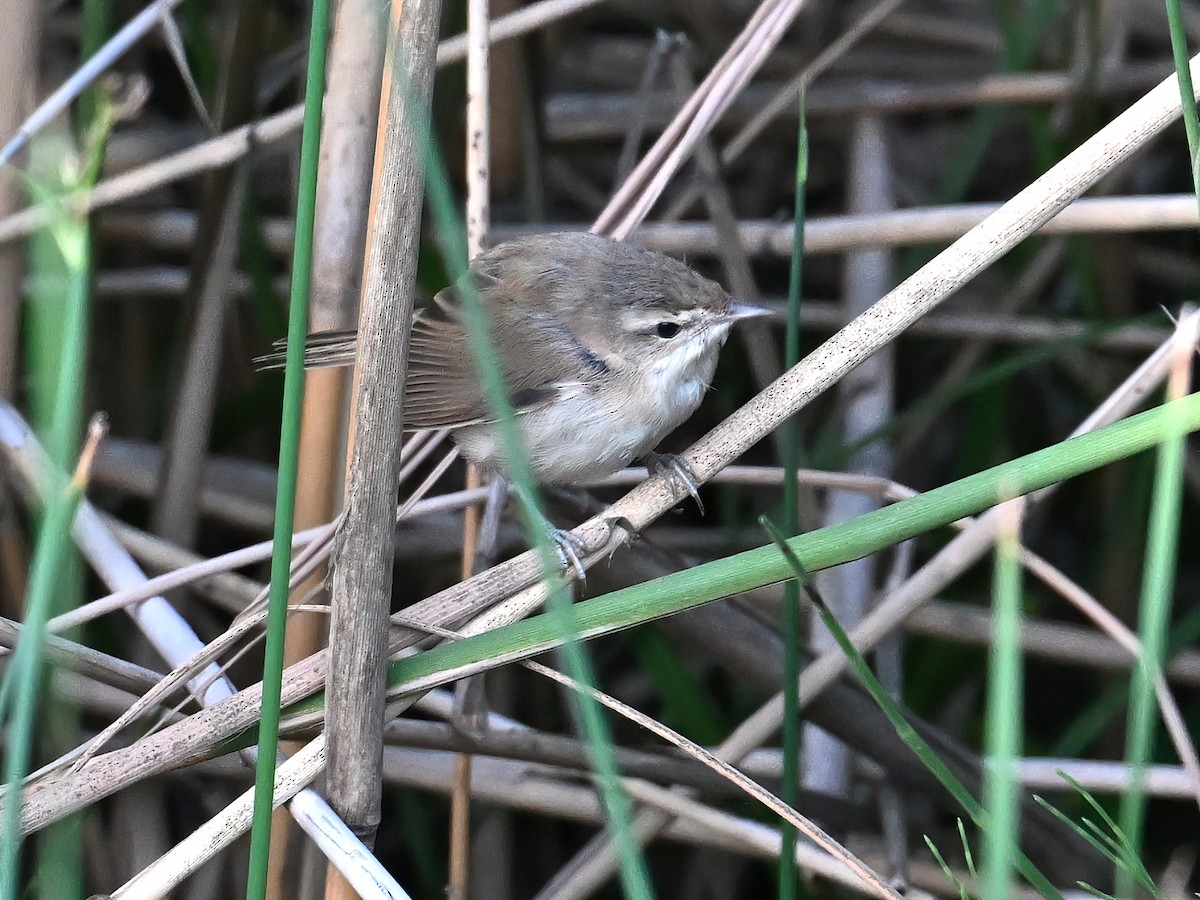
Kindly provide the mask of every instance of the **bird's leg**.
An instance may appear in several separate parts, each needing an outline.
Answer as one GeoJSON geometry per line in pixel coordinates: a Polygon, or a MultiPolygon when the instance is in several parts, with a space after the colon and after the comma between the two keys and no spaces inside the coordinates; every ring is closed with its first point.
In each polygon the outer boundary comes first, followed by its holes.
{"type": "Polygon", "coordinates": [[[663,475],[673,488],[683,488],[695,501],[701,513],[704,514],[704,506],[700,497],[698,479],[691,467],[682,456],[671,453],[648,452],[640,460],[652,475],[663,475]]]}
{"type": "Polygon", "coordinates": [[[551,523],[540,510],[537,504],[517,485],[516,492],[532,518],[536,520],[547,540],[553,543],[557,557],[564,569],[573,568],[580,582],[585,581],[587,573],[583,561],[588,549],[585,541],[570,531],[558,528],[551,523]]]}
{"type": "Polygon", "coordinates": [[[508,487],[507,479],[497,474],[489,481],[489,492],[485,502],[484,511],[480,521],[476,550],[476,570],[488,567],[496,556],[499,539],[500,520],[506,503],[508,487]]]}
{"type": "Polygon", "coordinates": [[[586,581],[587,572],[583,562],[583,556],[587,551],[586,543],[571,531],[554,527],[547,520],[547,536],[554,544],[556,553],[563,568],[573,568],[580,582],[586,581]]]}

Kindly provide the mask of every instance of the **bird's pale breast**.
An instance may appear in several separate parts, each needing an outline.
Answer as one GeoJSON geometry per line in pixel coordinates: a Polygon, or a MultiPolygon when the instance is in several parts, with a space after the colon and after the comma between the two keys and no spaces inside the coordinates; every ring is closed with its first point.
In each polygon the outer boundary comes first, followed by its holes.
{"type": "MultiPolygon", "coordinates": [[[[670,432],[688,418],[699,405],[713,375],[725,328],[718,334],[708,334],[704,340],[685,345],[638,372],[627,371],[610,380],[577,385],[563,391],[552,403],[528,411],[517,418],[536,480],[550,484],[575,484],[600,480],[648,453],[670,432]]],[[[496,428],[489,424],[460,428],[455,435],[463,457],[494,469],[503,469],[503,457],[496,428]]]]}

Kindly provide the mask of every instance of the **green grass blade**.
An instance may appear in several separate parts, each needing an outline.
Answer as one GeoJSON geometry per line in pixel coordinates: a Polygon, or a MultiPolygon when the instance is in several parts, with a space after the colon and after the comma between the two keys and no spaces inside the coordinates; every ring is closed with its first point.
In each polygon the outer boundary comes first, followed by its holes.
{"type": "Polygon", "coordinates": [[[967,836],[964,823],[961,817],[956,819],[956,823],[961,845],[963,849],[965,863],[968,872],[973,880],[978,881],[978,873],[975,865],[974,858],[967,836]]]}
{"type": "Polygon", "coordinates": [[[5,714],[11,706],[3,767],[6,800],[0,849],[0,897],[7,899],[18,897],[20,852],[22,841],[20,825],[20,785],[29,769],[43,677],[43,645],[47,622],[54,611],[59,569],[71,546],[70,531],[74,513],[83,492],[83,483],[73,481],[65,485],[60,483],[39,529],[31,567],[30,583],[21,638],[11,657],[5,676],[5,714]]]}
{"type": "MultiPolygon", "coordinates": [[[[39,840],[32,886],[37,897],[73,897],[85,895],[82,856],[82,827],[84,816],[80,814],[68,818],[46,830],[39,840]]],[[[79,95],[77,130],[85,144],[87,157],[82,183],[93,188],[101,173],[106,152],[112,112],[110,100],[105,87],[94,84],[79,95]]],[[[79,707],[73,703],[54,702],[46,704],[41,713],[43,752],[54,755],[68,751],[82,742],[79,707]]],[[[111,34],[113,12],[111,0],[85,0],[82,4],[80,58],[81,64],[97,53],[111,34]]],[[[60,568],[57,588],[60,610],[75,605],[84,594],[85,572],[79,552],[72,546],[67,549],[60,568]]],[[[65,467],[70,462],[65,458],[57,463],[65,467]]],[[[89,221],[87,240],[91,242],[91,225],[89,221]]]]}
{"type": "MultiPolygon", "coordinates": [[[[492,341],[482,301],[472,279],[466,276],[468,255],[465,238],[444,167],[425,122],[412,123],[424,132],[427,196],[448,270],[456,278],[462,300],[461,311],[489,405],[494,413],[507,473],[519,497],[528,539],[538,552],[545,573],[555,573],[559,565],[547,534],[547,524],[521,435],[513,413],[492,341]]],[[[568,699],[586,741],[606,818],[617,851],[622,883],[626,896],[641,900],[654,896],[648,870],[632,829],[631,803],[620,782],[611,735],[600,703],[588,693],[568,692],[568,699]]],[[[595,670],[582,644],[574,637],[581,631],[575,609],[564,589],[551,590],[546,600],[547,612],[541,618],[551,621],[564,637],[561,647],[568,675],[588,687],[596,685],[595,670]]]]}
{"type": "MultiPolygon", "coordinates": [[[[1023,741],[1022,735],[1023,685],[1020,642],[1021,580],[1018,523],[1014,521],[1011,528],[1003,527],[997,541],[993,593],[995,629],[994,643],[989,662],[986,716],[986,767],[984,785],[985,805],[992,819],[992,827],[984,833],[985,880],[984,897],[1003,899],[1010,894],[1013,863],[1012,852],[1019,842],[1019,785],[1015,776],[1015,766],[1023,741]]],[[[1014,519],[1019,515],[1019,506],[1008,506],[1003,512],[1014,519]]]]}
{"type": "MultiPolygon", "coordinates": [[[[87,149],[82,163],[74,159],[64,137],[56,139],[53,132],[35,144],[35,168],[52,174],[53,185],[30,184],[37,200],[52,211],[51,224],[33,239],[35,287],[29,318],[29,358],[31,373],[31,406],[36,427],[43,432],[47,449],[60,481],[48,496],[46,514],[39,529],[27,601],[24,635],[0,691],[0,716],[12,709],[10,753],[5,758],[4,781],[17,786],[27,768],[34,720],[46,712],[39,707],[43,640],[46,623],[68,596],[80,573],[69,540],[70,526],[82,487],[67,483],[60,474],[73,466],[82,421],[88,314],[88,293],[91,265],[91,237],[87,220],[72,213],[68,200],[74,192],[95,185],[112,121],[111,109],[99,94],[93,117],[86,127],[87,149]],[[55,500],[54,490],[64,493],[55,500]]],[[[9,806],[4,828],[5,846],[0,884],[6,884],[10,867],[19,864],[20,835],[11,831],[19,814],[19,798],[14,792],[15,802],[9,806]]],[[[57,873],[66,877],[67,868],[77,870],[77,866],[64,860],[57,873]]]]}
{"type": "MultiPolygon", "coordinates": [[[[1107,835],[1091,820],[1084,818],[1077,822],[1039,795],[1034,795],[1033,799],[1052,815],[1086,841],[1101,854],[1111,861],[1117,869],[1125,871],[1147,890],[1153,893],[1155,888],[1152,880],[1136,855],[1129,852],[1128,846],[1120,836],[1107,835]]],[[[1090,800],[1090,796],[1085,792],[1081,792],[1090,800]]]]}
{"type": "MultiPolygon", "coordinates": [[[[91,242],[87,219],[72,212],[68,198],[83,185],[94,167],[77,168],[65,163],[70,157],[60,157],[64,147],[40,140],[34,147],[42,146],[56,156],[53,168],[64,180],[52,186],[33,186],[39,201],[53,211],[51,221],[40,240],[37,300],[54,306],[52,316],[34,317],[30,360],[41,378],[44,439],[55,468],[34,550],[21,639],[13,652],[0,689],[0,720],[7,720],[8,731],[3,764],[3,778],[8,798],[0,828],[0,898],[17,897],[21,847],[20,818],[20,785],[29,769],[36,726],[43,711],[40,704],[46,625],[62,600],[62,575],[71,553],[70,527],[84,486],[82,479],[67,480],[61,473],[72,468],[81,429],[86,359],[91,242]]],[[[106,133],[110,120],[101,115],[96,131],[106,133]]]]}
{"type": "Polygon", "coordinates": [[[949,882],[954,886],[958,893],[961,900],[969,900],[970,895],[965,886],[955,875],[951,867],[947,864],[942,855],[932,840],[927,835],[923,835],[924,841],[933,856],[949,882]]]}
{"type": "MultiPolygon", "coordinates": [[[[1152,756],[1158,721],[1155,685],[1162,671],[1175,577],[1182,503],[1186,434],[1183,421],[1171,416],[1167,421],[1168,429],[1159,447],[1139,608],[1139,636],[1143,653],[1134,668],[1126,747],[1126,760],[1132,768],[1132,784],[1122,798],[1119,817],[1121,829],[1135,854],[1140,849],[1144,822],[1144,767],[1152,756]]],[[[1127,893],[1121,888],[1129,886],[1119,881],[1117,894],[1127,893]]]]}
{"type": "Polygon", "coordinates": [[[1180,89],[1182,114],[1189,150],[1190,170],[1198,203],[1200,203],[1200,122],[1198,118],[1195,94],[1190,68],[1187,43],[1187,36],[1179,0],[1165,0],[1173,57],[1180,89]]]}
{"type": "Polygon", "coordinates": [[[259,733],[251,839],[246,895],[251,900],[266,896],[275,774],[289,583],[304,384],[304,355],[308,322],[308,307],[317,176],[327,47],[329,35],[329,10],[327,0],[313,0],[299,172],[299,182],[292,270],[278,475],[266,636],[263,667],[261,723],[259,733]]]}
{"type": "MultiPolygon", "coordinates": [[[[766,517],[760,517],[760,523],[771,536],[784,559],[813,602],[824,623],[846,655],[851,667],[888,718],[897,734],[913,751],[927,768],[964,808],[979,828],[989,835],[996,827],[993,815],[983,808],[909,723],[900,709],[877,680],[864,659],[812,588],[810,575],[786,538],[766,517]]],[[[1058,898],[1060,894],[1015,844],[1010,849],[1013,864],[1045,898],[1058,898]]]]}

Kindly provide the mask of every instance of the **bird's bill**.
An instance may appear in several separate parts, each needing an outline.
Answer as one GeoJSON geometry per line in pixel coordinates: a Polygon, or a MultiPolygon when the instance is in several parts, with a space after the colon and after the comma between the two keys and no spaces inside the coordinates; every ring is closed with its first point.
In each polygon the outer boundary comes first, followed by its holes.
{"type": "Polygon", "coordinates": [[[720,317],[725,321],[733,322],[744,319],[766,316],[772,314],[773,310],[767,307],[744,301],[734,300],[720,317]]]}

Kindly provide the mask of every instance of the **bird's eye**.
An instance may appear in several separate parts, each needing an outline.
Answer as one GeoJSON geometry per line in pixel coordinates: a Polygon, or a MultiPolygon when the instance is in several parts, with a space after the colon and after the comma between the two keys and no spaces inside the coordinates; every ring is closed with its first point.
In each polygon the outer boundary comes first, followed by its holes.
{"type": "Polygon", "coordinates": [[[658,337],[664,339],[668,339],[672,338],[678,334],[680,330],[680,325],[675,322],[665,321],[657,324],[654,329],[654,334],[658,337]]]}

